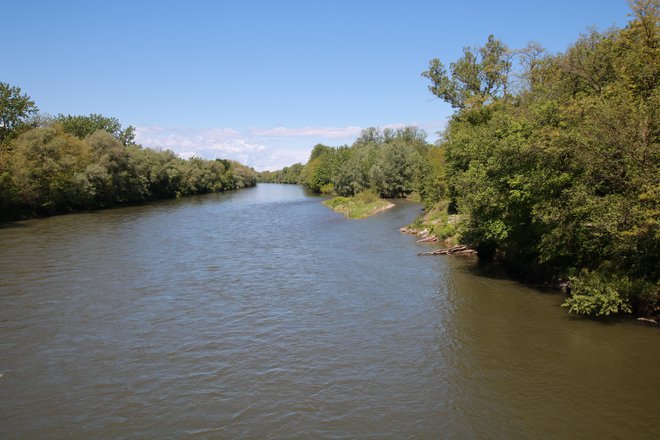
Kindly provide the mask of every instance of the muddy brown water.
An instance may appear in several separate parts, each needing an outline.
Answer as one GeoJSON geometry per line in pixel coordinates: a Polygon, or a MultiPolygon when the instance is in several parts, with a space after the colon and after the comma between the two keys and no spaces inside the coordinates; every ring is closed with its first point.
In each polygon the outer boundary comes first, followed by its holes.
{"type": "Polygon", "coordinates": [[[471,260],[452,257],[418,257],[416,252],[430,248],[397,231],[420,213],[419,205],[398,201],[396,207],[366,220],[345,220],[298,186],[260,185],[255,188],[118,209],[17,222],[0,227],[0,439],[94,438],[363,439],[440,438],[660,438],[660,330],[629,321],[599,322],[571,317],[561,306],[561,294],[539,292],[479,267],[471,260]]]}

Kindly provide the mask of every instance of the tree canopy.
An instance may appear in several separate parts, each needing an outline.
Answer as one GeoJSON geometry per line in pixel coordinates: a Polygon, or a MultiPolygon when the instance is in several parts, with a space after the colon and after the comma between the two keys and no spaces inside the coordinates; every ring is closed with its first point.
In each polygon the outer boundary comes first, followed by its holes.
{"type": "Polygon", "coordinates": [[[302,183],[313,191],[321,193],[333,193],[343,196],[353,196],[366,190],[373,190],[382,197],[392,198],[405,197],[413,193],[424,194],[430,202],[437,200],[443,195],[431,188],[431,182],[437,182],[439,174],[443,172],[441,167],[433,166],[434,162],[442,161],[441,148],[427,143],[425,132],[417,127],[409,126],[395,129],[387,128],[382,130],[375,127],[364,129],[354,143],[350,146],[331,147],[319,144],[312,149],[309,160],[306,165],[297,164],[275,172],[265,172],[260,174],[260,180],[265,181],[283,183],[302,183]]]}
{"type": "Polygon", "coordinates": [[[658,144],[658,113],[660,94],[658,90],[658,1],[640,0],[633,3],[633,18],[623,30],[592,31],[582,36],[563,54],[548,55],[535,43],[520,51],[510,51],[491,36],[480,50],[465,50],[462,58],[452,63],[448,73],[439,60],[432,60],[429,70],[421,74],[431,80],[430,91],[457,108],[443,135],[450,207],[464,219],[461,225],[461,240],[478,248],[482,255],[497,255],[529,279],[572,279],[573,293],[565,305],[573,312],[597,315],[633,311],[648,313],[658,304],[658,260],[660,256],[659,204],[660,186],[660,148],[658,144]],[[516,74],[523,80],[513,92],[509,86],[515,79],[508,59],[517,59],[516,74]]]}
{"type": "Polygon", "coordinates": [[[29,128],[28,120],[31,115],[35,114],[38,110],[35,104],[27,94],[21,93],[21,89],[16,86],[12,86],[8,83],[0,82],[0,145],[5,143],[25,130],[29,128]]]}
{"type": "Polygon", "coordinates": [[[485,45],[475,50],[468,47],[463,48],[463,56],[456,61],[451,63],[448,72],[441,61],[436,58],[430,61],[428,70],[421,74],[433,83],[428,87],[433,94],[449,103],[455,108],[463,108],[485,104],[507,93],[508,77],[511,68],[510,51],[501,41],[490,35],[485,45]]]}
{"type": "Polygon", "coordinates": [[[118,119],[97,114],[86,116],[59,115],[54,118],[40,118],[40,124],[32,124],[28,118],[37,111],[34,102],[17,87],[0,83],[2,104],[0,132],[2,136],[0,155],[0,221],[40,215],[49,215],[87,209],[105,208],[124,203],[138,203],[151,200],[234,189],[256,185],[256,172],[234,161],[222,160],[182,159],[170,151],[157,151],[134,144],[134,129],[130,126],[124,129],[118,119]]]}
{"type": "Polygon", "coordinates": [[[122,125],[116,118],[108,117],[98,114],[91,114],[87,116],[76,116],[60,114],[53,120],[62,125],[64,131],[77,137],[83,139],[99,130],[108,132],[125,146],[133,144],[135,136],[135,128],[129,125],[126,129],[122,129],[122,125]]]}

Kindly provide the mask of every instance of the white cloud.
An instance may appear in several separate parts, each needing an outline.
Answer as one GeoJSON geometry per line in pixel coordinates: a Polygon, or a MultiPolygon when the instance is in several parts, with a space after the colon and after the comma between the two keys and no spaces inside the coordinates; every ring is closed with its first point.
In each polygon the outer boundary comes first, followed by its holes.
{"type": "Polygon", "coordinates": [[[136,128],[136,140],[146,146],[156,146],[163,148],[175,150],[183,148],[207,147],[230,140],[238,138],[241,134],[232,128],[208,128],[200,129],[181,127],[166,128],[157,126],[141,126],[136,128]]]}
{"type": "MultiPolygon", "coordinates": [[[[238,161],[259,170],[275,170],[299,162],[306,163],[313,146],[318,143],[337,145],[344,143],[350,144],[360,134],[362,127],[353,126],[343,127],[295,127],[252,128],[243,132],[230,128],[207,128],[140,126],[136,129],[136,141],[146,147],[172,150],[182,158],[199,157],[207,159],[224,158],[238,161]]],[[[435,137],[435,132],[444,128],[445,122],[428,122],[420,124],[398,124],[382,125],[381,128],[398,128],[408,125],[415,125],[428,131],[431,142],[435,137]]]]}
{"type": "Polygon", "coordinates": [[[177,156],[183,159],[189,159],[193,157],[196,157],[196,154],[193,152],[189,151],[185,151],[183,152],[179,152],[178,151],[177,156]]]}
{"type": "Polygon", "coordinates": [[[267,137],[313,137],[331,139],[339,139],[352,138],[357,137],[360,133],[363,127],[352,126],[347,127],[309,127],[291,128],[285,127],[263,128],[254,128],[249,131],[253,136],[267,137]]]}

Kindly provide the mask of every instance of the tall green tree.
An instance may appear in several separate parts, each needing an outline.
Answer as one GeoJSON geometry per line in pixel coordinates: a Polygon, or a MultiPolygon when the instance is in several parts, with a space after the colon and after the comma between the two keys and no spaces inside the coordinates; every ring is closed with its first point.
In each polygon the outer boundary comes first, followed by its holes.
{"type": "Polygon", "coordinates": [[[94,189],[85,172],[86,168],[91,162],[91,151],[86,143],[62,131],[61,127],[51,127],[33,129],[19,136],[13,144],[13,154],[11,159],[12,177],[21,206],[25,209],[43,215],[67,212],[88,207],[94,195],[94,189]]]}
{"type": "Polygon", "coordinates": [[[108,117],[98,114],[91,114],[87,116],[80,115],[76,116],[59,114],[54,120],[62,125],[64,131],[73,135],[81,139],[91,135],[98,130],[102,130],[109,133],[125,146],[134,144],[135,132],[133,125],[123,129],[119,120],[113,117],[108,117]]]}
{"type": "Polygon", "coordinates": [[[428,69],[421,74],[432,82],[429,89],[434,95],[448,102],[455,108],[464,108],[488,103],[496,98],[506,95],[511,67],[510,54],[507,46],[490,34],[485,45],[477,50],[467,47],[463,48],[463,56],[456,61],[451,63],[448,71],[440,60],[436,58],[430,61],[428,69]]]}
{"type": "Polygon", "coordinates": [[[657,262],[660,257],[660,152],[658,116],[660,93],[657,86],[660,25],[657,0],[632,1],[632,18],[625,28],[590,32],[580,37],[564,54],[547,55],[536,44],[516,53],[522,64],[524,83],[514,91],[504,88],[507,70],[506,51],[492,39],[479,51],[466,51],[447,73],[435,59],[425,74],[431,81],[431,91],[457,108],[443,136],[449,192],[453,206],[463,219],[461,240],[480,249],[480,255],[498,255],[524,277],[547,280],[571,279],[574,293],[565,304],[571,312],[597,315],[623,312],[654,313],[660,302],[660,273],[657,262]],[[486,64],[493,66],[486,75],[482,70],[486,64]]]}
{"type": "Polygon", "coordinates": [[[27,94],[22,93],[20,88],[4,82],[0,82],[0,145],[15,137],[23,131],[30,128],[28,121],[31,115],[35,114],[38,110],[34,102],[27,94]]]}
{"type": "Polygon", "coordinates": [[[401,143],[393,143],[386,143],[382,148],[382,152],[378,160],[371,170],[371,180],[375,189],[382,197],[393,198],[397,198],[404,197],[409,194],[414,190],[414,181],[416,169],[420,162],[420,159],[415,151],[411,147],[401,143]]]}

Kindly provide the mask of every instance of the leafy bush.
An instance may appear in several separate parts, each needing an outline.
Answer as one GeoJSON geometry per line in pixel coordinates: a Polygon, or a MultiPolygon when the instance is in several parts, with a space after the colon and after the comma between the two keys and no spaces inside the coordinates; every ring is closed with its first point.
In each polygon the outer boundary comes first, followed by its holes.
{"type": "Polygon", "coordinates": [[[630,298],[624,293],[632,288],[629,279],[603,275],[602,273],[584,270],[579,276],[570,278],[571,284],[571,295],[561,306],[568,307],[570,312],[590,316],[599,316],[623,313],[632,313],[630,298]]]}
{"type": "MultiPolygon", "coordinates": [[[[574,295],[565,303],[571,312],[596,316],[627,312],[659,311],[660,249],[660,148],[658,144],[660,96],[657,80],[660,70],[657,58],[659,7],[656,1],[632,0],[632,19],[624,28],[590,32],[580,37],[564,54],[549,55],[538,45],[511,51],[492,37],[479,50],[465,48],[463,56],[446,67],[438,60],[432,60],[423,75],[431,80],[430,91],[457,108],[442,136],[449,205],[467,220],[459,224],[462,241],[478,249],[481,258],[498,255],[519,275],[531,281],[553,281],[576,273],[574,295]]],[[[433,230],[439,237],[455,233],[446,221],[433,230]]]]}

